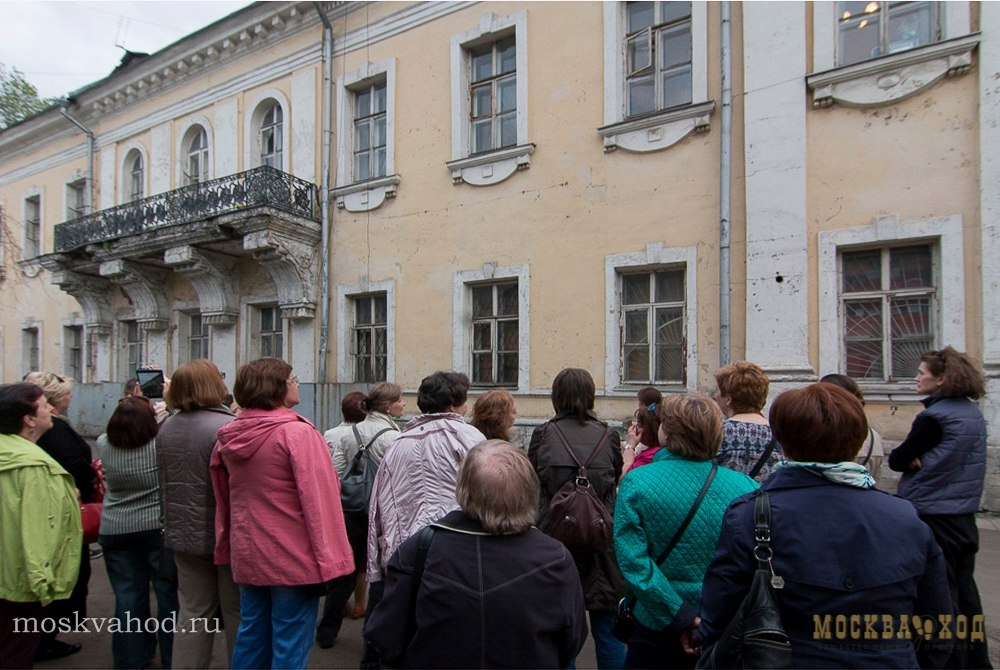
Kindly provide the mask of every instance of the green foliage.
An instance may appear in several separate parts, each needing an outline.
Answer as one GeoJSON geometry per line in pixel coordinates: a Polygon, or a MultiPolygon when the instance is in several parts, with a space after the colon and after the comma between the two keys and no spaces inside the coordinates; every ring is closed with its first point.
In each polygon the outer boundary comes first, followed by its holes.
{"type": "Polygon", "coordinates": [[[4,64],[0,62],[0,129],[6,128],[55,104],[56,98],[39,98],[37,90],[24,76],[17,68],[8,69],[4,64]]]}

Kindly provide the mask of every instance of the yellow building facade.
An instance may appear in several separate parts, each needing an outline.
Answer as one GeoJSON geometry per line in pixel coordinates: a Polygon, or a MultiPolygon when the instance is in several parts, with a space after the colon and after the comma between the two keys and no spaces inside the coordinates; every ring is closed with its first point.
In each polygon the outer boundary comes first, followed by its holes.
{"type": "MultiPolygon", "coordinates": [[[[855,376],[866,390],[870,420],[892,442],[903,438],[919,405],[912,378],[921,351],[951,344],[983,361],[992,394],[981,405],[990,420],[1000,419],[1000,339],[994,333],[1000,317],[997,167],[1000,12],[987,3],[908,3],[905,13],[882,3],[826,2],[597,2],[349,3],[256,3],[152,55],[130,55],[117,70],[56,107],[0,132],[0,205],[4,219],[0,378],[7,383],[36,368],[60,371],[83,381],[82,390],[125,382],[143,362],[170,369],[207,355],[231,378],[240,364],[263,355],[284,356],[307,385],[303,410],[323,429],[335,422],[341,392],[387,378],[411,392],[435,369],[463,370],[473,381],[473,395],[494,387],[512,390],[524,430],[551,414],[550,381],[565,366],[586,368],[598,384],[598,415],[618,422],[632,413],[637,389],[652,384],[667,392],[714,390],[713,371],[726,360],[751,359],[769,371],[773,394],[835,371],[855,376]]],[[[988,507],[997,508],[997,438],[991,435],[988,507]]]]}

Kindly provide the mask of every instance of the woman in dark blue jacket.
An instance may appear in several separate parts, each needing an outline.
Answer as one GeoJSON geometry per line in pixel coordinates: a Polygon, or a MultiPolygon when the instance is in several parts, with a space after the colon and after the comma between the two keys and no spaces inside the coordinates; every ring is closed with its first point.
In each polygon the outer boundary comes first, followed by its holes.
{"type": "MultiPolygon", "coordinates": [[[[974,401],[985,394],[983,378],[977,366],[965,355],[948,346],[939,351],[929,351],[922,355],[915,380],[918,393],[927,395],[922,402],[926,408],[916,416],[908,436],[889,456],[891,470],[903,473],[897,493],[912,503],[923,521],[929,526],[944,554],[956,617],[963,614],[971,623],[977,617],[982,620],[983,610],[974,574],[979,538],[975,514],[979,509],[985,479],[987,438],[984,418],[974,401]]],[[[990,668],[986,637],[977,635],[977,640],[958,640],[947,667],[964,668],[990,668]]]]}
{"type": "MultiPolygon", "coordinates": [[[[939,667],[950,651],[952,640],[941,634],[939,622],[951,616],[951,607],[943,556],[930,531],[909,503],[876,489],[867,469],[853,461],[867,433],[867,422],[860,401],[841,387],[821,383],[783,393],[775,400],[770,411],[770,424],[789,461],[766,480],[759,491],[768,493],[771,511],[771,543],[774,573],[784,579],[784,587],[775,590],[784,625],[791,641],[794,668],[913,668],[919,665],[939,667]]],[[[694,647],[716,641],[748,592],[758,562],[754,558],[754,493],[736,499],[727,511],[716,552],[703,583],[700,626],[693,637],[694,647]]]]}

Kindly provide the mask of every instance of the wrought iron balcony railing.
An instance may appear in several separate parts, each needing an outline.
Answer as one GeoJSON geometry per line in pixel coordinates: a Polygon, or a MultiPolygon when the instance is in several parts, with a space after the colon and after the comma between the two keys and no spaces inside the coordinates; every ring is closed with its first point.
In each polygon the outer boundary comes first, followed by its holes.
{"type": "Polygon", "coordinates": [[[245,172],[191,185],[104,210],[56,225],[54,235],[54,252],[68,252],[88,245],[139,234],[157,229],[262,206],[269,206],[313,220],[318,220],[318,188],[313,184],[271,167],[262,166],[245,172]]]}

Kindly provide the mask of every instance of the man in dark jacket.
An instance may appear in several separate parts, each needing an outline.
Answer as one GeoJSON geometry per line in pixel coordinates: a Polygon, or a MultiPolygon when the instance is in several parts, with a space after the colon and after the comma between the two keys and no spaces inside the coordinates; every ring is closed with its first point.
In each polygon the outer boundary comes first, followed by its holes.
{"type": "Polygon", "coordinates": [[[474,447],[463,460],[458,476],[456,495],[461,511],[453,511],[433,525],[429,546],[422,530],[401,545],[387,566],[385,595],[366,623],[364,635],[393,667],[434,668],[565,668],[581,648],[587,636],[582,588],[573,559],[563,545],[532,527],[537,510],[539,482],[524,452],[501,440],[491,440],[474,447]]]}

